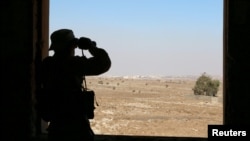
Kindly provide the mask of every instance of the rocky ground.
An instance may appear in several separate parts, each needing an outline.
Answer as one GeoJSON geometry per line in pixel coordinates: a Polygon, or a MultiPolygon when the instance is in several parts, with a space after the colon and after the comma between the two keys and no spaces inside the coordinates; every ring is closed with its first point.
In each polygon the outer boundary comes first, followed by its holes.
{"type": "Polygon", "coordinates": [[[201,96],[194,96],[192,89],[195,83],[195,79],[177,79],[173,78],[155,79],[138,78],[108,77],[87,77],[87,86],[95,91],[97,101],[99,104],[95,111],[95,118],[91,122],[91,126],[96,134],[128,135],[164,136],[195,137],[207,137],[207,124],[222,124],[222,83],[217,97],[201,96]]]}

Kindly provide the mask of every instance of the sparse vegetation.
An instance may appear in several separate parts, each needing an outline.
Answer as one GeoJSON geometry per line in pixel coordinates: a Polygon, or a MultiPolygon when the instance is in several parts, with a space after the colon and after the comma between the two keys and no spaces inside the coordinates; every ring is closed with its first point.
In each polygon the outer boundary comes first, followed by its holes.
{"type": "Polygon", "coordinates": [[[194,94],[197,95],[215,96],[217,96],[217,93],[219,89],[220,81],[218,80],[214,80],[209,76],[205,74],[207,73],[203,73],[197,80],[193,89],[194,94]]]}
{"type": "Polygon", "coordinates": [[[223,100],[222,95],[222,88],[220,87],[216,98],[205,96],[194,96],[192,89],[197,81],[197,77],[179,78],[174,77],[161,79],[161,81],[157,81],[156,79],[142,79],[118,78],[88,77],[89,81],[93,82],[88,87],[95,91],[97,100],[100,105],[96,108],[95,112],[96,116],[94,120],[90,121],[95,133],[100,134],[136,135],[137,136],[180,136],[203,137],[207,137],[207,130],[206,126],[209,124],[222,124],[223,122],[221,117],[223,112],[222,105],[223,100]],[[182,84],[178,84],[180,80],[182,84]],[[106,85],[108,81],[110,85],[106,85]]]}

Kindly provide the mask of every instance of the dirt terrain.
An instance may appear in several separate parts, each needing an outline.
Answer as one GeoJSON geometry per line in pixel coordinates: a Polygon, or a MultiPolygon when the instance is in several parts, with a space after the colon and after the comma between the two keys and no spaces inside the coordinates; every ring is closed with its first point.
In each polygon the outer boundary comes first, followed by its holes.
{"type": "Polygon", "coordinates": [[[207,124],[222,124],[222,82],[218,93],[218,97],[200,96],[194,96],[192,89],[195,84],[196,79],[192,78],[159,78],[155,79],[143,78],[109,77],[87,77],[87,86],[95,91],[97,101],[99,104],[95,111],[95,118],[91,122],[91,126],[96,134],[128,135],[164,136],[191,137],[207,137],[207,124]]]}

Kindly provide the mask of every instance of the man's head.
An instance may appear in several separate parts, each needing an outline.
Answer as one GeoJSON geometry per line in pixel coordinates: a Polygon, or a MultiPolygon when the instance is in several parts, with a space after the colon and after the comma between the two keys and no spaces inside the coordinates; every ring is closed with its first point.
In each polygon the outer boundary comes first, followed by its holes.
{"type": "Polygon", "coordinates": [[[68,50],[69,49],[73,47],[71,46],[75,46],[76,47],[78,39],[76,38],[75,37],[73,31],[69,29],[59,29],[61,30],[57,30],[52,33],[50,37],[51,41],[51,45],[49,49],[50,50],[54,50],[55,52],[59,52],[68,50]]]}

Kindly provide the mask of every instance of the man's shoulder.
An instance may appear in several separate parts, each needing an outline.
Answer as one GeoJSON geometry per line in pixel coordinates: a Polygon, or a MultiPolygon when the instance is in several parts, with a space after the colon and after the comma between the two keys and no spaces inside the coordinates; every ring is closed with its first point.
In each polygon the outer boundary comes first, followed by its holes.
{"type": "Polygon", "coordinates": [[[56,58],[52,56],[49,56],[43,59],[43,63],[47,64],[60,62],[71,63],[80,63],[85,61],[86,59],[86,57],[78,56],[73,56],[68,58],[60,59],[56,58]]]}
{"type": "Polygon", "coordinates": [[[75,61],[81,61],[86,60],[86,57],[80,56],[72,56],[70,59],[70,60],[75,61]]]}

